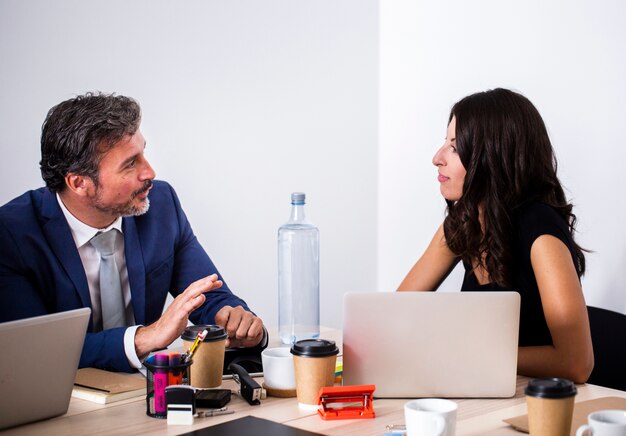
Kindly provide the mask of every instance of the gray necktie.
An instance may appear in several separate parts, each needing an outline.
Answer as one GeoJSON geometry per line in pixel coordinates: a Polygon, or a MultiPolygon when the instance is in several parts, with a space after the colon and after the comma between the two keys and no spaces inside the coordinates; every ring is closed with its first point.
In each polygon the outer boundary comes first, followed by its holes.
{"type": "Polygon", "coordinates": [[[100,282],[100,293],[102,317],[102,324],[104,330],[116,327],[126,326],[125,315],[125,308],[122,291],[120,276],[115,260],[114,249],[117,229],[112,229],[104,233],[100,232],[89,241],[97,250],[101,257],[99,276],[100,282]]]}

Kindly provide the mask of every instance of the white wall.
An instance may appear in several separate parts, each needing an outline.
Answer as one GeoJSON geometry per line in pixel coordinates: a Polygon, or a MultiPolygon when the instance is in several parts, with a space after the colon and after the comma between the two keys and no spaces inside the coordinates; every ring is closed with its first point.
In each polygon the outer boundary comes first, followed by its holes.
{"type": "MultiPolygon", "coordinates": [[[[496,87],[507,87],[520,91],[534,102],[546,122],[559,162],[559,176],[575,206],[578,217],[579,243],[594,252],[587,255],[588,272],[582,281],[587,303],[626,313],[624,266],[626,262],[626,226],[622,223],[626,209],[621,198],[626,150],[622,143],[624,120],[626,116],[626,60],[624,54],[626,35],[626,3],[621,0],[581,1],[556,0],[552,1],[453,0],[437,1],[381,1],[380,51],[379,212],[379,289],[394,289],[427,245],[443,217],[445,205],[439,194],[436,171],[431,162],[433,154],[443,142],[449,111],[454,102],[471,93],[496,87]]],[[[459,267],[442,287],[459,290],[462,277],[459,267]]]]}
{"type": "MultiPolygon", "coordinates": [[[[175,186],[197,234],[231,286],[271,325],[276,324],[276,229],[288,217],[290,191],[307,191],[309,217],[321,228],[322,323],[341,327],[341,297],[346,290],[394,290],[427,244],[445,212],[430,159],[444,138],[448,111],[453,103],[469,93],[499,86],[520,90],[537,105],[549,128],[560,163],[559,173],[574,202],[579,219],[579,241],[595,252],[588,255],[588,273],[582,282],[589,303],[626,312],[623,266],[626,262],[626,230],[620,221],[625,211],[620,198],[625,148],[621,146],[621,127],[626,114],[625,64],[622,45],[626,39],[626,4],[620,0],[528,2],[499,1],[336,0],[188,1],[0,0],[0,204],[42,183],[38,170],[40,126],[48,109],[59,101],[92,89],[137,97],[144,110],[143,132],[148,141],[148,155],[159,176],[175,186]]],[[[459,289],[459,271],[444,286],[448,290],[459,289]]]]}
{"type": "Polygon", "coordinates": [[[277,324],[276,228],[289,218],[291,191],[306,191],[308,215],[321,231],[321,274],[322,324],[341,327],[342,293],[355,289],[376,290],[376,177],[378,56],[377,51],[378,12],[376,0],[248,1],[61,0],[0,0],[0,205],[42,183],[38,168],[40,127],[50,106],[85,91],[98,90],[133,96],[143,105],[143,132],[148,142],[147,155],[160,177],[174,184],[196,233],[232,289],[243,298],[270,325],[277,324]]]}

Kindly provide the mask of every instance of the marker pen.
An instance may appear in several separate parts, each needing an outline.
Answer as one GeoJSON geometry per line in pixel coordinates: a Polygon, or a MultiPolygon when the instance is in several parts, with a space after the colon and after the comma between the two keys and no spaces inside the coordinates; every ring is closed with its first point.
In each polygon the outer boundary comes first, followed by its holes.
{"type": "Polygon", "coordinates": [[[168,385],[178,385],[182,384],[182,373],[180,368],[176,368],[181,364],[181,354],[178,352],[170,352],[169,355],[169,364],[170,368],[168,374],[168,385]]]}
{"type": "Polygon", "coordinates": [[[167,414],[165,390],[168,384],[168,372],[167,367],[169,363],[169,358],[168,354],[162,353],[157,353],[155,356],[155,365],[165,367],[155,369],[154,378],[154,392],[155,414],[167,414]]]}

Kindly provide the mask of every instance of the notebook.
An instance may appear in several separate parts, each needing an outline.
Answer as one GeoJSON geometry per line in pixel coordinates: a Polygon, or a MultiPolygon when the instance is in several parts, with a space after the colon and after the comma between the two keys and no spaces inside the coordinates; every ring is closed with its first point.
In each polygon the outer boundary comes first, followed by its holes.
{"type": "Polygon", "coordinates": [[[63,414],[67,412],[91,310],[88,307],[69,311],[8,322],[0,324],[0,348],[3,357],[0,361],[0,429],[47,418],[63,414]]]}
{"type": "Polygon", "coordinates": [[[83,399],[101,404],[107,404],[127,399],[146,395],[146,378],[139,373],[128,373],[112,372],[95,368],[82,368],[77,371],[72,392],[72,397],[83,399]]]}
{"type": "Polygon", "coordinates": [[[376,384],[374,396],[378,398],[416,398],[425,397],[468,398],[511,397],[515,394],[519,324],[520,296],[515,292],[376,292],[372,293],[347,293],[344,297],[343,358],[343,385],[376,384]]]}

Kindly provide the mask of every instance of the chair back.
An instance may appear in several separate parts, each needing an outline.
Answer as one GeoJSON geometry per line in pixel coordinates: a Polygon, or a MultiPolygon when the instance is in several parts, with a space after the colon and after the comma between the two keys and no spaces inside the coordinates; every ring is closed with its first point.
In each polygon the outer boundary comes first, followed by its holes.
{"type": "Polygon", "coordinates": [[[595,365],[588,383],[626,391],[626,315],[597,307],[587,306],[593,346],[595,365]]]}

